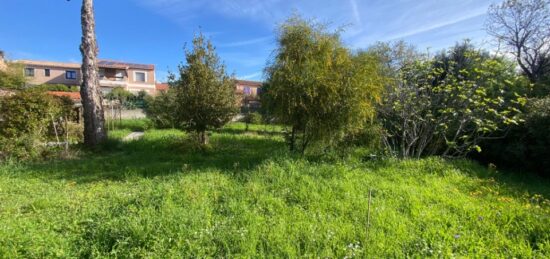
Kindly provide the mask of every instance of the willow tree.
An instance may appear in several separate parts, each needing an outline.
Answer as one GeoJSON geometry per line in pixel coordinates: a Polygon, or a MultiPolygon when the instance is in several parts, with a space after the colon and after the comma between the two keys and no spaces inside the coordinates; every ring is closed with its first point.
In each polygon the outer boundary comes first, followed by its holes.
{"type": "Polygon", "coordinates": [[[171,76],[170,85],[174,86],[175,92],[176,126],[180,128],[195,134],[199,143],[202,145],[208,144],[208,135],[207,131],[219,128],[223,126],[231,120],[237,112],[237,100],[235,94],[235,83],[233,78],[226,73],[225,65],[220,60],[216,53],[213,44],[200,33],[193,40],[193,49],[186,51],[186,64],[179,66],[179,77],[176,79],[174,75],[171,76]]]}
{"type": "Polygon", "coordinates": [[[80,91],[82,99],[84,124],[84,144],[90,147],[96,146],[107,138],[105,127],[104,112],[102,104],[102,95],[100,90],[98,72],[98,65],[97,61],[98,49],[95,32],[95,22],[94,15],[93,0],[83,0],[81,12],[82,40],[80,48],[82,55],[82,65],[81,69],[82,75],[82,82],[80,91]]]}
{"type": "Polygon", "coordinates": [[[379,99],[383,83],[378,73],[377,60],[367,55],[355,55],[343,45],[338,32],[328,32],[324,25],[304,20],[299,17],[291,17],[280,27],[278,35],[278,46],[271,64],[266,68],[267,80],[263,105],[285,124],[289,126],[288,139],[290,149],[304,153],[308,147],[313,145],[322,149],[337,145],[347,134],[361,130],[373,117],[375,113],[375,104],[379,99]]]}

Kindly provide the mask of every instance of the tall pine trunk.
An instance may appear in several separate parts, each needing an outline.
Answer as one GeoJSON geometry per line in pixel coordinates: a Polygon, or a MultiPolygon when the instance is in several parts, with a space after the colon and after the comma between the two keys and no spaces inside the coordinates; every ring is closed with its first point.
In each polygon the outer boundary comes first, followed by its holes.
{"type": "Polygon", "coordinates": [[[98,75],[98,67],[97,60],[98,48],[95,33],[95,24],[93,4],[93,0],[83,0],[81,12],[82,38],[82,42],[80,48],[82,55],[82,83],[80,91],[82,97],[84,125],[84,142],[86,146],[93,147],[104,141],[107,137],[105,127],[104,113],[102,103],[102,95],[100,89],[98,75]]]}

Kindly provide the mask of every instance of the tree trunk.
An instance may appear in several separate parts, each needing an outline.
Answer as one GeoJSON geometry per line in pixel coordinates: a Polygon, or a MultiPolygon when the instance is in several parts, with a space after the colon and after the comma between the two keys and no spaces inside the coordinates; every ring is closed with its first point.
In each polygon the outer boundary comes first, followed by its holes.
{"type": "Polygon", "coordinates": [[[201,131],[198,133],[199,137],[199,141],[202,146],[208,145],[209,140],[208,135],[206,131],[201,131]]]}
{"type": "Polygon", "coordinates": [[[295,150],[296,134],[296,127],[294,126],[292,126],[292,129],[290,138],[289,143],[291,153],[292,152],[295,150]]]}
{"type": "Polygon", "coordinates": [[[82,38],[82,42],[80,48],[82,55],[82,83],[80,91],[82,99],[84,126],[84,144],[89,147],[94,147],[103,141],[107,138],[105,127],[104,113],[102,103],[102,96],[100,89],[98,75],[98,69],[97,58],[98,50],[95,33],[95,25],[93,4],[93,0],[83,0],[81,12],[82,38]]]}

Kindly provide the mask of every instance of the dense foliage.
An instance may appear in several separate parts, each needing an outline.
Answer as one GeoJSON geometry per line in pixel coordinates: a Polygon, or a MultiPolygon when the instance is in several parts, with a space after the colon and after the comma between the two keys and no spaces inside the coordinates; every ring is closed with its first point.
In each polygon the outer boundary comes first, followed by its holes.
{"type": "Polygon", "coordinates": [[[147,92],[143,91],[138,92],[138,94],[134,94],[122,87],[116,87],[104,96],[109,100],[116,100],[126,109],[145,108],[146,104],[146,100],[147,92]]]}
{"type": "MultiPolygon", "coordinates": [[[[493,58],[475,49],[467,43],[462,43],[434,58],[407,59],[400,56],[390,59],[384,58],[397,54],[387,53],[379,57],[383,60],[409,60],[405,62],[397,62],[397,69],[393,64],[388,65],[394,70],[386,70],[385,73],[393,74],[393,85],[386,86],[388,90],[384,96],[384,104],[379,109],[379,117],[386,132],[385,144],[393,153],[402,157],[419,157],[428,155],[463,156],[474,150],[481,151],[479,143],[484,140],[502,134],[507,125],[518,124],[519,107],[526,101],[515,93],[518,79],[511,64],[501,58],[493,58]]],[[[381,53],[379,48],[374,51],[381,53]]]]}
{"type": "Polygon", "coordinates": [[[490,142],[483,145],[484,152],[475,157],[485,162],[498,164],[499,166],[512,168],[517,170],[526,169],[537,173],[541,175],[550,176],[550,113],[550,96],[539,99],[529,99],[523,115],[523,122],[519,125],[510,129],[505,138],[490,142]]]}
{"type": "Polygon", "coordinates": [[[8,62],[6,65],[6,69],[0,69],[0,88],[11,89],[23,89],[26,83],[26,79],[23,73],[23,66],[18,63],[8,62]]]}
{"type": "Polygon", "coordinates": [[[288,141],[291,150],[296,150],[303,153],[311,144],[323,148],[330,147],[338,144],[347,134],[359,131],[370,121],[374,118],[374,104],[378,101],[382,87],[382,80],[378,73],[377,61],[370,55],[355,55],[342,44],[339,34],[335,32],[328,32],[323,25],[304,20],[299,17],[292,17],[283,24],[280,28],[277,41],[278,46],[270,66],[266,68],[267,82],[263,90],[262,103],[271,112],[283,123],[289,126],[288,141]]]}
{"type": "Polygon", "coordinates": [[[0,159],[4,158],[29,159],[38,157],[48,151],[48,147],[44,144],[47,140],[52,138],[56,130],[58,135],[62,133],[62,130],[65,124],[60,122],[66,120],[71,114],[73,107],[68,105],[66,99],[62,99],[51,96],[42,91],[32,90],[24,90],[12,96],[0,99],[0,159]],[[56,129],[52,129],[55,124],[56,129]]]}
{"type": "Polygon", "coordinates": [[[159,94],[153,97],[146,97],[146,107],[144,110],[147,116],[153,123],[157,128],[172,128],[176,127],[177,120],[176,99],[176,94],[175,89],[171,88],[168,90],[159,92],[159,94]]]}
{"type": "Polygon", "coordinates": [[[79,86],[72,86],[61,84],[41,84],[43,85],[33,86],[31,87],[45,91],[53,91],[72,92],[78,92],[80,91],[79,86]]]}
{"type": "Polygon", "coordinates": [[[249,112],[244,116],[243,121],[244,122],[248,124],[261,124],[263,121],[262,115],[258,112],[249,112]]]}
{"type": "Polygon", "coordinates": [[[220,60],[216,53],[211,41],[206,39],[202,33],[193,38],[193,48],[186,51],[186,63],[179,66],[179,74],[177,78],[172,74],[169,85],[173,86],[176,92],[175,108],[177,112],[176,119],[177,122],[175,126],[188,131],[196,133],[198,142],[202,145],[208,144],[208,135],[207,131],[219,128],[223,126],[231,120],[238,110],[235,92],[235,83],[233,78],[227,75],[225,66],[220,60]]]}

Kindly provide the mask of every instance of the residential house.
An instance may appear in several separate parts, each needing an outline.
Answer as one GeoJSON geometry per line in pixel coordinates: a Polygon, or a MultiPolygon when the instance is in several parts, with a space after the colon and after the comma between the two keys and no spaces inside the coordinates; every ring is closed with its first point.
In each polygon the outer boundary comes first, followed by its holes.
{"type": "MultiPolygon", "coordinates": [[[[262,82],[243,80],[236,80],[235,88],[236,92],[239,97],[239,105],[243,108],[249,108],[253,110],[257,110],[260,106],[259,96],[261,92],[262,82]]],[[[169,86],[167,83],[156,83],[156,91],[159,92],[168,90],[169,86]]]]}
{"type": "Polygon", "coordinates": [[[259,96],[261,93],[262,82],[245,80],[236,80],[236,93],[241,96],[241,107],[246,108],[253,110],[256,110],[260,108],[260,103],[259,96]]]}
{"type": "MultiPolygon", "coordinates": [[[[154,65],[146,64],[138,64],[106,60],[99,60],[98,64],[100,80],[101,91],[105,93],[109,92],[114,88],[121,87],[131,92],[136,93],[144,91],[152,95],[156,93],[155,76],[155,69],[154,65]]],[[[19,60],[18,62],[24,64],[24,72],[28,79],[30,84],[34,85],[47,84],[62,84],[72,86],[77,86],[81,84],[81,64],[75,63],[53,62],[47,61],[19,60]]]]}
{"type": "Polygon", "coordinates": [[[169,89],[169,84],[167,83],[157,83],[156,86],[156,91],[157,93],[161,92],[166,91],[169,89]]]}

